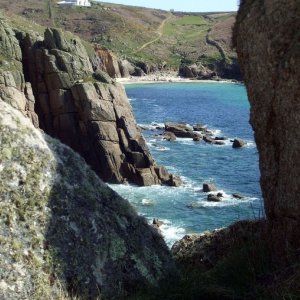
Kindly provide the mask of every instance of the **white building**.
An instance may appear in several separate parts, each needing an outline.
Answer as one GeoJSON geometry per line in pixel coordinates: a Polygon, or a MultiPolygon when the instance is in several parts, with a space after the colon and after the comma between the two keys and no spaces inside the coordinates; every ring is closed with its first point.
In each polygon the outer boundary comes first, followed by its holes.
{"type": "Polygon", "coordinates": [[[57,4],[62,5],[68,5],[85,6],[89,6],[87,7],[91,6],[91,4],[89,0],[63,0],[65,1],[61,1],[57,2],[57,4]]]}

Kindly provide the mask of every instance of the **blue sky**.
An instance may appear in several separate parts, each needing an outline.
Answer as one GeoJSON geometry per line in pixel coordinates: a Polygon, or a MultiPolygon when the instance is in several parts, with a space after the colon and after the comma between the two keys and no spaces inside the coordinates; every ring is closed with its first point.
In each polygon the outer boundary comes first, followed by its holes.
{"type": "Polygon", "coordinates": [[[172,0],[168,1],[164,0],[111,0],[106,2],[115,3],[129,5],[141,6],[155,8],[163,9],[165,10],[174,9],[178,11],[200,12],[215,11],[237,11],[238,7],[239,0],[172,0]]]}

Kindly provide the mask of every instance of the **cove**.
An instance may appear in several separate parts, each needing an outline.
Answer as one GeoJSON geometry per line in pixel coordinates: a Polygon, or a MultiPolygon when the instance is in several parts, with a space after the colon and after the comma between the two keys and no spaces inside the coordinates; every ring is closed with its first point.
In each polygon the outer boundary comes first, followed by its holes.
{"type": "Polygon", "coordinates": [[[222,83],[168,83],[164,84],[138,84],[126,85],[126,91],[132,106],[138,124],[145,129],[143,133],[150,148],[151,152],[157,163],[166,166],[169,171],[181,177],[184,183],[180,188],[162,186],[140,187],[129,185],[109,185],[130,202],[140,214],[144,216],[151,222],[156,217],[164,222],[161,229],[166,241],[170,245],[187,233],[198,233],[226,226],[237,220],[260,218],[263,214],[263,207],[259,181],[258,155],[251,126],[249,124],[249,105],[245,88],[242,84],[222,83]],[[224,145],[212,145],[202,142],[195,142],[190,139],[180,138],[173,142],[161,140],[157,137],[162,131],[156,129],[168,121],[175,122],[185,122],[191,125],[201,123],[212,129],[215,135],[228,138],[224,145]],[[202,186],[203,182],[213,182],[217,187],[218,191],[224,195],[222,202],[207,202],[207,193],[202,193],[202,186]],[[233,149],[230,141],[234,138],[241,138],[247,142],[247,146],[241,149],[233,149]],[[239,193],[246,197],[242,200],[234,199],[232,193],[239,193]]]}

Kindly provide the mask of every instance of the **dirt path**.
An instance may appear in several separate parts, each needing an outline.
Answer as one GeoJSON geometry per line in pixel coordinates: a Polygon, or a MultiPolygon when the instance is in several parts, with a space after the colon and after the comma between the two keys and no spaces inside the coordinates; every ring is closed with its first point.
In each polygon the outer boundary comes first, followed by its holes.
{"type": "Polygon", "coordinates": [[[169,15],[166,19],[164,19],[157,29],[156,32],[158,35],[158,37],[142,45],[140,48],[133,52],[134,53],[136,53],[142,51],[143,49],[156,42],[162,37],[163,33],[163,29],[165,25],[166,22],[170,20],[173,16],[172,12],[171,14],[170,12],[169,15]]]}

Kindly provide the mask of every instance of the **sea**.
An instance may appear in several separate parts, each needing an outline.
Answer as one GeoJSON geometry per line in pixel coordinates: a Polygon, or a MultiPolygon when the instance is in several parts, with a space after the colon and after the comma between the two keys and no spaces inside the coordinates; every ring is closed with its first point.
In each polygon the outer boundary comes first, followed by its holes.
{"type": "Polygon", "coordinates": [[[249,123],[250,108],[245,87],[241,84],[227,83],[197,82],[193,83],[176,83],[132,84],[124,86],[138,124],[144,129],[143,133],[152,154],[157,163],[166,167],[168,171],[181,177],[183,184],[179,187],[156,186],[142,187],[130,185],[111,184],[110,186],[132,204],[139,214],[147,218],[150,224],[156,219],[162,220],[163,224],[160,228],[166,242],[170,247],[178,240],[187,234],[199,233],[227,226],[239,220],[261,218],[264,214],[263,204],[259,181],[258,154],[252,129],[249,123]],[[212,130],[215,136],[227,138],[224,145],[213,145],[184,138],[178,138],[173,143],[158,138],[163,130],[157,128],[163,127],[165,122],[184,122],[191,126],[198,123],[204,124],[208,129],[212,130]],[[223,193],[223,200],[219,202],[207,202],[208,193],[202,192],[202,185],[207,182],[215,184],[219,193],[223,193]],[[245,147],[237,149],[232,148],[232,142],[233,138],[240,138],[247,142],[245,147]],[[231,195],[235,193],[243,195],[244,199],[236,199],[231,195]]]}

